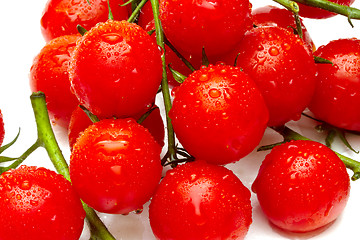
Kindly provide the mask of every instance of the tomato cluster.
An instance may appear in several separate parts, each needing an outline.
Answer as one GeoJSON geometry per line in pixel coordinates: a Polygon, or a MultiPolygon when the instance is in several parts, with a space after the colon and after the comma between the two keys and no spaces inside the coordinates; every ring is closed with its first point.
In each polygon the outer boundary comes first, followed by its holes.
{"type": "MultiPolygon", "coordinates": [[[[71,153],[69,164],[71,184],[59,175],[46,169],[23,166],[0,175],[0,209],[5,217],[1,218],[0,239],[49,239],[49,234],[56,234],[59,239],[79,239],[85,215],[81,207],[80,199],[96,211],[108,214],[125,214],[142,211],[143,205],[149,202],[149,220],[154,236],[159,239],[245,239],[253,220],[251,196],[252,192],[269,221],[282,230],[294,232],[308,232],[322,227],[334,221],[345,208],[350,192],[350,181],[345,165],[337,155],[325,145],[309,140],[295,140],[275,146],[264,159],[250,190],[226,164],[236,163],[256,149],[264,135],[266,128],[281,129],[289,122],[299,120],[305,109],[309,109],[313,117],[334,127],[346,130],[360,131],[360,114],[354,110],[360,103],[360,39],[339,39],[317,49],[303,22],[287,9],[271,6],[253,9],[249,0],[161,0],[145,4],[134,23],[126,20],[135,10],[136,5],[131,7],[120,0],[48,0],[41,21],[41,28],[46,44],[34,60],[30,72],[30,90],[45,92],[48,111],[54,125],[58,125],[67,131],[71,153]],[[36,232],[29,216],[44,225],[36,232]],[[24,230],[13,233],[20,226],[29,225],[24,230]]],[[[333,16],[325,12],[312,13],[300,4],[300,16],[318,18],[333,16]]],[[[0,145],[4,135],[1,111],[0,145]]]]}

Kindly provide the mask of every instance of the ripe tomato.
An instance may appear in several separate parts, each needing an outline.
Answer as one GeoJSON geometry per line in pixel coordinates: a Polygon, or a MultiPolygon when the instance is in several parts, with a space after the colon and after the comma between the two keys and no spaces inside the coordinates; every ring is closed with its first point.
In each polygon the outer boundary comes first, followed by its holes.
{"type": "Polygon", "coordinates": [[[136,114],[146,107],[148,103],[153,101],[159,87],[162,77],[162,63],[159,49],[151,37],[138,25],[122,21],[120,22],[111,20],[99,24],[86,33],[78,43],[72,56],[70,71],[70,79],[73,91],[80,101],[80,103],[100,118],[105,118],[130,116],[136,114]]]}
{"type": "Polygon", "coordinates": [[[46,240],[50,239],[59,240],[65,239],[72,240],[78,240],[82,232],[85,215],[81,202],[71,185],[63,176],[45,168],[30,167],[23,165],[17,169],[7,171],[0,176],[0,210],[2,215],[0,219],[1,240],[26,240],[31,239],[46,240]]]}
{"type": "MultiPolygon", "coordinates": [[[[303,17],[317,19],[323,19],[332,17],[337,15],[338,14],[322,9],[320,9],[318,8],[305,5],[306,4],[297,3],[299,6],[299,15],[303,17]]],[[[356,0],[330,0],[328,1],[333,2],[342,5],[349,6],[356,0]]]]}
{"type": "Polygon", "coordinates": [[[357,109],[360,103],[360,40],[356,39],[338,39],[330,42],[326,45],[320,47],[315,53],[315,55],[332,61],[334,65],[328,64],[317,64],[318,71],[317,80],[317,85],[314,96],[310,105],[309,109],[314,113],[315,117],[340,128],[357,131],[360,131],[360,113],[353,109],[357,109]]]}
{"type": "Polygon", "coordinates": [[[240,67],[253,79],[260,90],[264,98],[270,113],[269,126],[280,126],[291,120],[298,120],[301,116],[302,111],[308,106],[314,93],[316,82],[316,66],[311,53],[300,38],[283,28],[272,26],[273,27],[265,26],[255,28],[247,32],[233,53],[239,53],[237,62],[237,66],[240,67]]]}
{"type": "MultiPolygon", "coordinates": [[[[41,20],[41,31],[46,41],[47,41],[60,36],[74,34],[78,33],[77,29],[77,25],[80,25],[88,30],[94,26],[99,22],[105,22],[108,18],[108,5],[107,0],[49,0],[46,5],[41,20]]],[[[127,8],[119,6],[124,3],[123,0],[110,0],[109,3],[115,20],[126,20],[128,16],[127,8]]]]}
{"type": "Polygon", "coordinates": [[[0,146],[2,145],[5,135],[5,131],[4,124],[3,115],[0,109],[0,146]]]}
{"type": "MultiPolygon", "coordinates": [[[[175,70],[181,73],[186,76],[192,72],[174,52],[165,44],[165,53],[166,65],[169,66],[169,65],[175,70]]],[[[149,0],[142,8],[139,16],[138,25],[144,28],[148,32],[155,29],[153,14],[151,3],[149,0]]],[[[196,60],[190,53],[181,52],[182,56],[192,64],[195,69],[200,68],[201,64],[201,59],[199,56],[196,60]]],[[[180,85],[174,78],[169,68],[167,68],[167,72],[168,82],[170,87],[174,87],[180,85]]],[[[156,34],[153,32],[152,37],[156,38],[156,34]]]]}
{"type": "Polygon", "coordinates": [[[162,171],[160,156],[161,149],[149,132],[143,127],[135,122],[135,120],[130,119],[108,119],[102,120],[88,127],[78,139],[73,148],[70,160],[70,174],[73,185],[79,194],[81,199],[96,210],[101,212],[126,214],[134,210],[140,209],[150,198],[154,192],[160,180],[162,171]]]}
{"type": "Polygon", "coordinates": [[[237,67],[222,65],[209,65],[209,67],[205,67],[192,73],[176,91],[173,106],[169,113],[176,134],[180,142],[188,152],[196,158],[203,159],[209,162],[217,164],[225,164],[236,161],[248,154],[257,146],[263,135],[268,119],[268,111],[261,95],[254,82],[237,67]]]}
{"type": "Polygon", "coordinates": [[[70,55],[73,51],[76,45],[76,41],[80,38],[80,35],[66,35],[52,40],[46,44],[35,58],[31,67],[30,74],[30,87],[33,92],[41,91],[45,93],[48,110],[51,118],[53,122],[63,127],[67,128],[69,123],[72,111],[75,109],[79,102],[74,94],[70,90],[70,86],[68,70],[70,61],[70,55]]]}
{"type": "MultiPolygon", "coordinates": [[[[71,117],[68,132],[69,143],[71,150],[77,139],[86,128],[93,123],[83,110],[78,106],[73,112],[71,117]]],[[[164,146],[164,141],[165,133],[163,121],[160,112],[159,108],[155,108],[145,120],[140,124],[148,129],[151,134],[152,134],[156,141],[160,146],[164,146]]],[[[141,113],[134,116],[134,120],[140,118],[145,112],[141,112],[141,113]]]]}
{"type": "Polygon", "coordinates": [[[251,12],[251,6],[248,0],[203,0],[199,1],[187,0],[159,0],[160,19],[166,36],[171,43],[181,52],[185,52],[196,55],[200,55],[204,46],[208,55],[221,54],[233,48],[246,30],[252,27],[252,24],[250,16],[251,12]]]}
{"type": "Polygon", "coordinates": [[[252,222],[252,209],[250,199],[250,192],[241,182],[233,172],[221,166],[212,165],[200,160],[194,162],[188,163],[179,166],[169,171],[163,179],[151,201],[149,208],[149,215],[151,227],[155,235],[159,239],[177,239],[181,240],[186,239],[243,239],[247,233],[249,227],[252,222]]]}
{"type": "MultiPolygon", "coordinates": [[[[280,8],[273,6],[266,6],[260,7],[252,11],[252,18],[255,26],[276,26],[288,29],[292,34],[296,28],[297,29],[295,18],[292,12],[284,8],[280,8]]],[[[302,19],[300,19],[303,36],[303,39],[310,51],[315,51],[315,46],[312,40],[308,31],[303,23],[302,19]]]]}
{"type": "Polygon", "coordinates": [[[289,231],[302,232],[310,231],[321,227],[335,220],[343,210],[349,197],[350,185],[349,177],[344,164],[335,153],[324,145],[311,141],[298,140],[289,142],[275,147],[266,157],[261,166],[257,177],[252,187],[265,214],[272,223],[281,228],[289,231]]]}

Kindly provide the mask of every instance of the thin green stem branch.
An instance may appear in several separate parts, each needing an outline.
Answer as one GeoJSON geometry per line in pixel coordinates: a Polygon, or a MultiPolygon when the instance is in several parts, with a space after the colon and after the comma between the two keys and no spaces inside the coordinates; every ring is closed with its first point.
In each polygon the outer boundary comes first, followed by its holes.
{"type": "Polygon", "coordinates": [[[166,115],[167,130],[168,140],[168,149],[170,161],[176,160],[176,149],[175,136],[172,124],[168,114],[172,106],[169,87],[168,85],[166,69],[165,54],[164,34],[163,32],[161,23],[159,17],[159,8],[157,0],[151,0],[151,3],[153,11],[155,27],[156,39],[158,45],[162,50],[162,56],[161,54],[163,69],[163,75],[161,84],[161,88],[163,96],[166,115]]]}
{"type": "Polygon", "coordinates": [[[134,10],[133,11],[131,15],[128,19],[127,21],[131,23],[133,23],[137,18],[139,14],[141,9],[145,4],[148,0],[141,0],[134,10]]]}
{"type": "MultiPolygon", "coordinates": [[[[70,177],[68,165],[60,149],[51,126],[46,105],[45,94],[41,92],[37,92],[32,94],[30,98],[34,113],[37,127],[38,131],[38,140],[32,149],[33,150],[40,146],[45,148],[56,170],[61,174],[68,180],[70,181],[70,177]]],[[[86,213],[86,217],[89,224],[90,230],[92,235],[90,239],[115,240],[115,239],[107,229],[105,225],[101,221],[94,210],[89,207],[83,203],[83,206],[86,213]]]]}

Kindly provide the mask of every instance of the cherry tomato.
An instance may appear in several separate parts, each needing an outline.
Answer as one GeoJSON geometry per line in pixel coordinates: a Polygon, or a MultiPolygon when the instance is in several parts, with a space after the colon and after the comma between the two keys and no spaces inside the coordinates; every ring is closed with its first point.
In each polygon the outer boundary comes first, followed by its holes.
{"type": "MultiPolygon", "coordinates": [[[[300,3],[296,3],[299,5],[299,15],[303,17],[317,19],[323,19],[332,17],[337,15],[337,14],[323,9],[315,8],[317,7],[308,6],[304,4],[300,3]]],[[[328,1],[333,2],[342,5],[349,6],[356,0],[330,0],[328,1]]]]}
{"type": "Polygon", "coordinates": [[[289,142],[275,147],[266,157],[261,166],[257,178],[253,184],[252,189],[257,195],[261,207],[270,221],[277,226],[288,231],[303,232],[314,230],[323,226],[335,220],[343,210],[349,197],[350,185],[349,177],[344,164],[335,153],[324,145],[317,142],[300,140],[289,142]]]}
{"type": "MultiPolygon", "coordinates": [[[[86,128],[93,123],[83,110],[79,107],[73,111],[70,121],[68,132],[69,143],[71,150],[77,139],[86,128]]],[[[163,121],[160,112],[159,108],[156,107],[150,114],[141,124],[142,125],[149,130],[151,134],[152,134],[159,145],[162,146],[164,145],[164,141],[165,133],[163,121]]],[[[133,119],[139,119],[146,112],[141,112],[141,114],[137,114],[133,119]]]]}
{"type": "Polygon", "coordinates": [[[0,146],[2,145],[5,135],[5,131],[4,124],[3,115],[0,109],[0,146]]]}
{"type": "Polygon", "coordinates": [[[70,79],[73,91],[80,101],[80,103],[100,118],[105,118],[131,116],[139,112],[146,107],[149,102],[152,102],[158,90],[162,77],[162,63],[159,49],[151,37],[138,25],[122,21],[120,22],[111,20],[99,24],[86,33],[78,43],[72,56],[70,71],[70,79]]]}
{"type": "MultiPolygon", "coordinates": [[[[77,26],[78,24],[88,30],[94,26],[99,22],[104,22],[108,20],[108,15],[109,13],[107,0],[49,0],[46,5],[41,20],[41,31],[46,41],[47,41],[60,36],[74,34],[78,33],[77,26]]],[[[128,17],[128,12],[126,7],[121,7],[123,0],[110,0],[109,2],[112,13],[115,20],[126,20],[128,17]]]]}
{"type": "Polygon", "coordinates": [[[360,113],[353,109],[357,109],[360,103],[360,40],[356,39],[338,39],[330,42],[326,45],[320,47],[314,54],[317,56],[330,60],[333,64],[317,64],[318,69],[317,82],[315,93],[309,108],[314,114],[316,118],[322,120],[340,128],[357,131],[360,131],[360,113]]]}
{"type": "MultiPolygon", "coordinates": [[[[165,53],[166,65],[169,66],[175,70],[186,76],[187,76],[192,72],[178,56],[165,44],[165,53]]],[[[138,25],[144,28],[148,32],[155,29],[153,14],[151,3],[149,0],[142,8],[139,16],[138,25]]],[[[192,64],[195,69],[200,68],[201,64],[201,58],[195,59],[192,55],[187,53],[181,52],[182,56],[192,64]]],[[[169,68],[167,66],[167,75],[169,86],[173,88],[174,87],[180,85],[174,78],[169,68]]],[[[156,39],[156,34],[154,33],[151,35],[156,39]]]]}
{"type": "Polygon", "coordinates": [[[250,199],[250,192],[236,176],[233,172],[221,166],[212,165],[200,160],[194,162],[188,163],[179,166],[167,172],[151,201],[149,208],[149,216],[151,227],[155,235],[159,239],[177,239],[181,240],[186,239],[243,239],[247,233],[249,227],[252,222],[252,209],[250,199]]]}
{"type": "MultiPolygon", "coordinates": [[[[255,26],[276,26],[288,29],[290,32],[294,32],[295,29],[297,29],[295,18],[292,12],[284,8],[280,8],[273,6],[266,6],[260,7],[252,11],[252,18],[255,26]]],[[[302,32],[304,41],[308,47],[310,51],[315,51],[315,46],[312,40],[308,31],[303,23],[302,19],[300,19],[302,32]]]]}
{"type": "Polygon", "coordinates": [[[188,152],[196,158],[204,159],[209,162],[219,164],[225,164],[236,161],[248,154],[257,146],[263,135],[268,119],[268,111],[260,92],[253,81],[237,67],[222,65],[210,65],[192,73],[176,91],[172,108],[169,113],[176,134],[180,142],[188,152]]]}
{"type": "Polygon", "coordinates": [[[161,178],[162,168],[160,158],[161,149],[149,132],[143,127],[135,122],[135,120],[130,119],[108,119],[102,120],[88,127],[78,139],[73,148],[70,160],[70,174],[73,185],[79,194],[81,199],[96,210],[101,212],[125,214],[135,210],[141,209],[144,203],[148,201],[154,192],[161,178]]]}
{"type": "Polygon", "coordinates": [[[63,176],[52,171],[44,168],[31,167],[23,165],[17,169],[7,171],[0,176],[0,210],[2,215],[0,219],[1,240],[26,240],[30,239],[47,240],[49,239],[60,240],[66,239],[71,240],[75,240],[79,239],[83,229],[85,214],[80,199],[73,189],[70,183],[63,176]]]}
{"type": "Polygon", "coordinates": [[[63,127],[67,128],[69,123],[72,111],[75,109],[79,102],[74,94],[70,90],[69,76],[68,72],[70,60],[70,54],[73,52],[76,45],[76,41],[80,38],[80,35],[66,35],[52,40],[46,44],[35,58],[31,67],[30,74],[30,87],[33,92],[41,91],[45,93],[47,105],[51,120],[55,123],[63,127]]]}
{"type": "Polygon", "coordinates": [[[208,55],[221,54],[233,48],[246,30],[252,27],[252,22],[250,17],[251,11],[251,6],[248,0],[204,0],[200,1],[184,0],[179,1],[175,0],[159,0],[160,19],[166,36],[171,43],[181,52],[188,52],[188,53],[201,56],[202,48],[204,47],[208,55]]]}
{"type": "Polygon", "coordinates": [[[264,98],[270,113],[269,126],[280,126],[291,120],[298,120],[301,116],[302,111],[308,106],[314,93],[316,82],[316,66],[311,53],[300,38],[283,28],[266,26],[255,28],[247,32],[233,53],[239,53],[237,60],[237,66],[240,67],[253,79],[260,90],[264,98]]]}

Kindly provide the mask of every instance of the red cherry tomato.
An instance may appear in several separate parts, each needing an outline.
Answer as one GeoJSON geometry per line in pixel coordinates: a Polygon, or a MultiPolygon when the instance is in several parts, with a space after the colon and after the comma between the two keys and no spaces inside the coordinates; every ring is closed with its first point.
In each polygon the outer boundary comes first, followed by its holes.
{"type": "Polygon", "coordinates": [[[269,126],[280,126],[291,120],[298,120],[301,116],[302,111],[308,106],[314,93],[316,82],[316,66],[312,55],[301,39],[283,28],[277,27],[257,27],[247,32],[233,53],[239,53],[237,60],[237,66],[242,68],[255,82],[259,88],[264,98],[270,113],[269,126]]]}
{"type": "MultiPolygon", "coordinates": [[[[169,66],[175,70],[186,76],[187,76],[192,72],[178,56],[165,44],[165,53],[166,65],[169,66]]],[[[149,0],[142,8],[139,16],[138,25],[144,28],[148,32],[155,29],[153,14],[151,3],[149,0]]],[[[201,64],[201,58],[196,59],[191,55],[187,53],[181,52],[182,56],[192,64],[195,69],[200,68],[201,64]]],[[[167,66],[167,75],[169,86],[172,87],[180,85],[174,78],[169,68],[167,66]]],[[[155,33],[151,35],[156,39],[156,35],[155,33]]]]}
{"type": "Polygon", "coordinates": [[[0,146],[2,145],[5,135],[5,130],[4,126],[3,115],[0,109],[0,146]]]}
{"type": "Polygon", "coordinates": [[[85,215],[80,199],[72,188],[71,184],[63,176],[45,168],[30,167],[22,165],[17,169],[7,171],[0,176],[0,210],[2,215],[0,219],[1,240],[27,240],[31,239],[44,240],[52,239],[55,240],[61,240],[65,239],[72,240],[78,240],[82,232],[85,215]]]}
{"type": "MultiPolygon", "coordinates": [[[[41,20],[41,31],[46,41],[47,41],[60,36],[74,34],[78,33],[77,29],[77,25],[80,25],[86,29],[89,30],[99,22],[104,22],[108,20],[108,15],[109,13],[107,0],[49,0],[46,5],[41,20]]],[[[112,13],[115,20],[126,20],[128,17],[128,12],[126,7],[121,7],[123,0],[110,0],[109,2],[112,13]]]]}
{"type": "Polygon", "coordinates": [[[268,119],[268,111],[261,95],[254,82],[237,67],[221,65],[210,65],[192,73],[176,91],[173,106],[169,113],[176,134],[180,142],[188,152],[196,158],[204,159],[209,162],[217,164],[225,164],[236,161],[248,154],[257,146],[263,135],[268,119]]]}
{"type": "MultiPolygon", "coordinates": [[[[273,6],[267,5],[269,6],[260,7],[252,11],[252,18],[255,26],[276,26],[288,29],[290,32],[294,32],[294,29],[297,29],[295,18],[292,12],[284,8],[280,8],[273,6]]],[[[308,47],[310,51],[315,51],[315,46],[312,40],[308,31],[303,23],[302,19],[300,19],[302,32],[304,41],[308,47]]]]}
{"type": "Polygon", "coordinates": [[[30,71],[30,87],[33,92],[41,91],[45,93],[48,110],[51,118],[53,122],[63,127],[67,128],[69,123],[72,111],[75,109],[79,102],[74,94],[70,90],[69,76],[68,72],[70,60],[70,55],[73,51],[76,45],[76,41],[80,38],[80,35],[66,35],[52,40],[46,44],[35,58],[30,71]]]}
{"type": "Polygon", "coordinates": [[[252,187],[253,190],[257,195],[260,205],[268,219],[277,226],[288,231],[303,232],[314,230],[323,226],[335,220],[343,210],[349,197],[350,185],[349,177],[344,164],[335,153],[324,145],[316,142],[298,140],[283,144],[274,148],[266,157],[261,166],[257,177],[252,187]]]}
{"type": "Polygon", "coordinates": [[[145,128],[138,124],[132,119],[106,119],[96,123],[87,128],[79,138],[73,147],[70,160],[70,175],[74,187],[80,195],[81,199],[96,210],[101,212],[125,214],[141,208],[150,198],[154,192],[161,178],[162,168],[160,158],[161,149],[149,132],[145,128]]]}
{"type": "MultiPolygon", "coordinates": [[[[332,17],[337,15],[338,14],[322,9],[320,9],[318,8],[305,5],[306,4],[297,3],[299,6],[299,15],[303,17],[317,19],[323,19],[332,17]]],[[[356,0],[330,0],[328,1],[333,2],[342,5],[349,6],[356,0]]]]}
{"type": "Polygon", "coordinates": [[[201,56],[202,48],[204,47],[208,55],[221,54],[233,48],[246,30],[252,27],[252,24],[250,16],[251,12],[251,6],[248,0],[203,0],[199,1],[187,0],[160,0],[159,3],[160,18],[165,34],[168,39],[179,51],[201,56]]]}
{"type": "Polygon", "coordinates": [[[340,128],[357,131],[360,131],[360,113],[356,110],[360,103],[360,40],[356,39],[338,39],[330,42],[326,45],[320,47],[314,54],[317,56],[330,60],[335,65],[329,64],[317,64],[318,69],[317,82],[315,93],[309,108],[314,114],[316,118],[322,120],[340,128]]]}
{"type": "Polygon", "coordinates": [[[104,23],[100,23],[85,34],[75,49],[72,58],[70,70],[70,80],[75,94],[84,106],[100,118],[105,118],[131,116],[139,112],[146,107],[149,102],[152,102],[158,90],[162,77],[162,65],[160,51],[153,39],[138,25],[122,21],[120,22],[110,20],[104,23]]]}
{"type": "MultiPolygon", "coordinates": [[[[82,109],[79,107],[73,111],[70,121],[68,132],[69,143],[71,150],[77,139],[87,127],[91,125],[92,121],[90,119],[82,109]]],[[[160,112],[159,108],[155,108],[145,120],[140,124],[149,130],[151,134],[152,134],[159,145],[162,146],[164,145],[164,141],[165,133],[163,121],[160,112]]],[[[143,111],[141,114],[137,114],[133,119],[139,119],[144,113],[143,111]]]]}
{"type": "Polygon", "coordinates": [[[247,233],[249,227],[252,222],[252,209],[250,199],[250,192],[241,182],[233,172],[221,166],[212,165],[200,160],[196,160],[195,162],[187,163],[169,171],[163,179],[151,201],[149,208],[149,215],[151,227],[155,235],[159,239],[177,239],[181,240],[186,239],[243,239],[247,233]]]}

